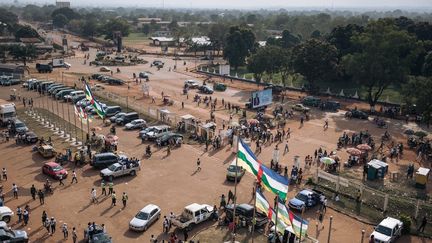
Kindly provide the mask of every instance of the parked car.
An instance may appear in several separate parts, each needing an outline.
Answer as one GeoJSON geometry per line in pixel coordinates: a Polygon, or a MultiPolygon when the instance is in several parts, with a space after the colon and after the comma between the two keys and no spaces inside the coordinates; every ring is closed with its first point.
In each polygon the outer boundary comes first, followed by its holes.
{"type": "Polygon", "coordinates": [[[55,157],[57,154],[56,150],[51,146],[49,145],[39,145],[38,147],[37,145],[37,150],[42,157],[44,158],[48,158],[55,157]]]}
{"type": "Polygon", "coordinates": [[[138,170],[140,170],[140,163],[138,160],[138,163],[130,163],[128,167],[124,162],[119,163],[115,163],[102,170],[101,169],[100,175],[101,177],[110,181],[112,181],[114,178],[123,176],[128,175],[135,176],[138,170]]]}
{"type": "Polygon", "coordinates": [[[0,221],[4,221],[5,223],[9,223],[11,221],[11,217],[12,217],[14,213],[9,207],[5,206],[1,206],[0,209],[0,221]]]}
{"type": "Polygon", "coordinates": [[[351,110],[345,113],[345,117],[351,118],[366,119],[364,120],[368,119],[368,114],[362,111],[358,110],[351,110]]]}
{"type": "Polygon", "coordinates": [[[130,112],[121,117],[117,118],[115,121],[117,125],[124,125],[136,119],[139,119],[139,116],[137,112],[130,112]]]}
{"type": "Polygon", "coordinates": [[[18,134],[23,134],[29,131],[28,127],[23,122],[19,120],[15,120],[15,129],[18,134]]]}
{"type": "Polygon", "coordinates": [[[116,123],[116,120],[125,116],[127,114],[124,112],[120,112],[111,117],[109,119],[111,123],[116,123]]]}
{"type": "Polygon", "coordinates": [[[152,64],[154,66],[159,67],[163,67],[164,66],[164,62],[163,62],[159,60],[154,60],[152,64]]]}
{"type": "Polygon", "coordinates": [[[205,94],[213,94],[214,92],[214,91],[211,87],[203,85],[204,86],[201,86],[199,87],[199,91],[205,94]]]}
{"type": "Polygon", "coordinates": [[[172,220],[172,224],[177,227],[181,229],[191,230],[193,226],[194,226],[211,218],[213,209],[213,207],[209,205],[205,204],[200,204],[194,203],[185,207],[183,212],[177,216],[173,219],[172,220]]]}
{"type": "Polygon", "coordinates": [[[303,98],[302,103],[303,105],[317,107],[321,104],[321,99],[316,97],[311,96],[307,96],[303,98]]]}
{"type": "Polygon", "coordinates": [[[146,121],[143,119],[137,119],[135,120],[134,120],[126,124],[125,127],[126,130],[138,129],[142,129],[142,128],[146,127],[146,121]]]}
{"type": "Polygon", "coordinates": [[[68,173],[62,166],[54,162],[48,162],[44,164],[42,168],[42,173],[54,178],[55,179],[59,179],[61,174],[63,179],[67,177],[68,173]]]}
{"type": "Polygon", "coordinates": [[[72,98],[72,103],[76,104],[80,101],[87,98],[86,97],[85,95],[77,95],[79,96],[74,96],[76,97],[72,98]]]}
{"type": "Polygon", "coordinates": [[[375,242],[380,243],[387,243],[396,242],[396,241],[402,234],[403,222],[397,219],[391,217],[387,217],[378,224],[372,234],[370,234],[374,236],[375,242]]]}
{"type": "Polygon", "coordinates": [[[102,68],[101,66],[99,70],[102,72],[111,72],[111,69],[105,66],[102,66],[102,68]]]}
{"type": "Polygon", "coordinates": [[[24,136],[25,141],[28,143],[36,143],[38,140],[38,136],[33,132],[26,132],[24,136]]]}
{"type": "Polygon", "coordinates": [[[105,115],[106,117],[110,117],[114,116],[120,112],[121,112],[121,107],[119,106],[107,106],[105,110],[105,115]]]}
{"type": "Polygon", "coordinates": [[[237,181],[240,181],[243,176],[245,173],[245,169],[241,166],[236,165],[235,161],[233,161],[228,167],[227,169],[226,178],[229,181],[235,181],[235,180],[237,176],[237,181]]]}
{"type": "Polygon", "coordinates": [[[311,111],[310,110],[310,108],[303,106],[305,105],[300,104],[296,104],[292,106],[292,109],[296,111],[305,112],[311,111]]]}
{"type": "Polygon", "coordinates": [[[305,190],[300,191],[295,197],[290,200],[289,201],[288,206],[293,209],[295,209],[301,211],[305,208],[310,208],[320,203],[320,198],[321,194],[316,191],[311,190],[307,189],[303,189],[305,190]]]}
{"type": "Polygon", "coordinates": [[[160,218],[161,213],[161,209],[157,206],[153,204],[148,204],[148,205],[141,209],[134,217],[130,222],[129,225],[129,229],[136,231],[145,231],[156,221],[160,218]]]}
{"type": "Polygon", "coordinates": [[[117,156],[116,154],[108,152],[109,153],[101,153],[94,155],[90,163],[90,165],[91,165],[96,168],[105,168],[115,163],[120,162],[118,161],[124,157],[125,156],[117,156]]]}
{"type": "Polygon", "coordinates": [[[162,125],[158,126],[152,126],[147,128],[140,131],[139,135],[142,140],[153,140],[155,139],[161,134],[169,132],[170,128],[168,125],[162,125]]]}
{"type": "Polygon", "coordinates": [[[72,89],[67,89],[62,91],[61,91],[57,93],[55,97],[57,100],[64,99],[65,96],[68,95],[74,91],[76,90],[72,89]]]}
{"type": "Polygon", "coordinates": [[[189,88],[190,89],[196,89],[200,87],[200,85],[198,81],[194,80],[186,80],[184,83],[185,87],[189,88]]]}
{"type": "MultiPolygon", "coordinates": [[[[236,216],[238,216],[242,221],[243,219],[249,224],[251,224],[254,216],[254,206],[247,204],[239,204],[237,205],[236,206],[236,216]]],[[[256,211],[255,214],[256,223],[255,226],[259,228],[264,227],[268,222],[268,216],[260,212],[256,211]]],[[[232,222],[233,218],[234,210],[234,204],[230,204],[226,206],[225,211],[226,216],[229,221],[232,222]]]]}
{"type": "Polygon", "coordinates": [[[320,107],[324,110],[337,111],[339,110],[341,106],[339,102],[335,101],[328,100],[326,101],[321,103],[320,107]]]}
{"type": "Polygon", "coordinates": [[[26,231],[22,230],[15,230],[9,229],[9,228],[6,223],[7,222],[0,221],[0,242],[9,243],[24,243],[28,242],[29,239],[26,231]]]}
{"type": "Polygon", "coordinates": [[[123,80],[114,78],[110,78],[106,80],[107,83],[111,85],[123,85],[125,82],[123,80]]]}
{"type": "Polygon", "coordinates": [[[145,79],[149,79],[149,74],[146,72],[140,72],[139,74],[139,78],[145,79]]]}
{"type": "Polygon", "coordinates": [[[169,144],[170,143],[181,144],[183,140],[183,135],[175,133],[167,132],[169,133],[167,133],[156,139],[156,144],[157,142],[158,146],[165,146],[169,144]]]}

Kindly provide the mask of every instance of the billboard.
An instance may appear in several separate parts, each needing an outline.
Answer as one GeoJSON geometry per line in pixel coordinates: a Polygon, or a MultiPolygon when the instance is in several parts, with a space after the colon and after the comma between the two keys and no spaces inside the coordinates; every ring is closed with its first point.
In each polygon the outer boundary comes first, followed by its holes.
{"type": "Polygon", "coordinates": [[[272,103],[272,89],[265,89],[265,90],[253,92],[252,95],[251,100],[251,104],[252,108],[256,108],[264,106],[266,106],[272,103]]]}
{"type": "Polygon", "coordinates": [[[222,75],[230,75],[230,65],[219,65],[219,74],[222,75]]]}

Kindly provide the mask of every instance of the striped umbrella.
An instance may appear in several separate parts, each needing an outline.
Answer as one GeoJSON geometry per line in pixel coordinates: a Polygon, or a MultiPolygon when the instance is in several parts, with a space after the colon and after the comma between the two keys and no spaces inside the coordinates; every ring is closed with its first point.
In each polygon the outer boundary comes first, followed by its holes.
{"type": "Polygon", "coordinates": [[[361,150],[354,148],[349,148],[345,151],[349,154],[355,156],[360,156],[363,152],[361,150]]]}
{"type": "Polygon", "coordinates": [[[358,146],[357,144],[357,149],[361,150],[368,151],[372,149],[368,144],[359,144],[358,146]]]}
{"type": "Polygon", "coordinates": [[[326,165],[331,165],[335,163],[335,160],[329,157],[322,157],[320,160],[320,162],[326,165]]]}

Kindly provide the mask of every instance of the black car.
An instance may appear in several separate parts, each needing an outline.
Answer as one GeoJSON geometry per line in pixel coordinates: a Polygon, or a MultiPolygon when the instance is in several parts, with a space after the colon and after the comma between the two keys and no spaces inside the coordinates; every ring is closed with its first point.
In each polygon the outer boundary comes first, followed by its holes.
{"type": "Polygon", "coordinates": [[[125,82],[123,80],[119,79],[110,78],[105,81],[105,82],[111,85],[123,85],[125,82]]]}
{"type": "Polygon", "coordinates": [[[113,153],[101,153],[93,156],[92,160],[90,163],[90,165],[96,168],[105,168],[119,161],[119,157],[113,153]]]}
{"type": "Polygon", "coordinates": [[[36,143],[38,140],[38,136],[33,132],[26,132],[24,136],[25,142],[28,143],[36,143]]]}
{"type": "MultiPolygon", "coordinates": [[[[252,221],[254,213],[254,206],[247,204],[240,204],[236,206],[236,216],[240,216],[240,219],[245,219],[249,225],[252,221]]],[[[264,226],[268,223],[268,217],[264,214],[260,212],[255,212],[256,222],[256,227],[260,228],[264,226]]],[[[225,211],[227,219],[231,222],[233,218],[234,204],[230,204],[226,206],[226,211],[225,211]]]]}
{"type": "Polygon", "coordinates": [[[341,106],[339,102],[335,101],[327,100],[329,101],[322,102],[320,106],[322,107],[319,107],[323,110],[337,111],[339,110],[341,106]]]}
{"type": "Polygon", "coordinates": [[[160,146],[165,146],[169,144],[170,143],[176,143],[180,142],[181,143],[183,139],[183,135],[175,133],[167,132],[169,133],[165,133],[158,138],[156,139],[156,143],[160,146]]]}
{"type": "Polygon", "coordinates": [[[364,120],[368,119],[368,114],[362,111],[358,110],[352,110],[350,111],[349,111],[345,113],[345,117],[351,118],[366,119],[364,120]]]}
{"type": "Polygon", "coordinates": [[[114,116],[119,113],[121,112],[121,107],[119,106],[109,106],[105,108],[105,115],[106,117],[110,117],[114,116]]]}
{"type": "Polygon", "coordinates": [[[124,125],[136,119],[139,119],[139,116],[137,112],[132,112],[125,114],[125,115],[118,118],[115,121],[117,125],[124,125]]]}
{"type": "Polygon", "coordinates": [[[118,118],[122,118],[127,114],[124,112],[120,112],[111,117],[109,119],[111,123],[116,123],[116,121],[118,118]]]}

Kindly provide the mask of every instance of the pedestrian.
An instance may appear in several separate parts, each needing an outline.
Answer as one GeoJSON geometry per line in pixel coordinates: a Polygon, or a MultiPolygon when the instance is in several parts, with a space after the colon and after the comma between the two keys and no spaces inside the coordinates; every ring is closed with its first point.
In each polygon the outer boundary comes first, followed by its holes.
{"type": "Polygon", "coordinates": [[[68,237],[68,228],[66,223],[63,223],[62,227],[62,231],[64,235],[64,239],[67,239],[68,237]]]}
{"type": "Polygon", "coordinates": [[[23,213],[24,226],[25,225],[27,225],[29,220],[29,214],[28,210],[24,210],[23,213]]]}
{"type": "Polygon", "coordinates": [[[7,171],[3,166],[2,171],[2,180],[3,180],[7,181],[8,177],[7,179],[7,171]]]}
{"type": "Polygon", "coordinates": [[[185,229],[183,230],[184,242],[187,242],[188,236],[187,230],[185,229]]]}
{"type": "Polygon", "coordinates": [[[40,202],[41,205],[44,204],[44,192],[40,189],[38,193],[38,195],[40,202]]]}
{"type": "Polygon", "coordinates": [[[103,179],[101,182],[102,193],[100,194],[106,196],[106,187],[105,182],[103,179]]]}
{"type": "Polygon", "coordinates": [[[114,190],[111,194],[112,201],[111,206],[116,206],[116,195],[114,190]]]}
{"type": "Polygon", "coordinates": [[[288,141],[285,143],[284,154],[288,152],[289,152],[288,141]]]}
{"type": "Polygon", "coordinates": [[[72,179],[71,184],[73,184],[74,180],[77,184],[78,183],[76,171],[75,173],[75,170],[73,170],[72,175],[72,179]]]}
{"type": "Polygon", "coordinates": [[[31,195],[33,200],[37,199],[36,198],[36,195],[37,191],[34,185],[33,183],[30,189],[31,195]]]}
{"type": "Polygon", "coordinates": [[[96,203],[98,202],[96,189],[94,188],[92,188],[91,193],[91,199],[92,203],[96,203]]]}
{"type": "Polygon", "coordinates": [[[328,129],[328,119],[326,119],[325,122],[324,127],[323,125],[324,130],[328,129]]]}
{"type": "Polygon", "coordinates": [[[72,235],[73,243],[76,243],[77,241],[77,236],[78,238],[77,234],[76,229],[74,226],[72,230],[72,235]]]}
{"type": "Polygon", "coordinates": [[[325,214],[326,212],[327,202],[327,198],[325,198],[322,203],[322,209],[324,212],[325,214]]]}
{"type": "Polygon", "coordinates": [[[16,184],[14,182],[12,186],[13,196],[14,198],[18,199],[18,188],[16,184]]]}
{"type": "Polygon", "coordinates": [[[128,194],[127,196],[126,192],[123,192],[122,199],[123,207],[126,207],[127,202],[128,198],[128,194]]]}
{"type": "Polygon", "coordinates": [[[424,216],[423,217],[420,227],[418,228],[418,232],[422,232],[423,234],[426,225],[427,223],[427,219],[426,215],[424,216]]]}
{"type": "Polygon", "coordinates": [[[22,221],[22,213],[23,213],[21,208],[18,206],[17,209],[18,223],[22,221]]]}
{"type": "Polygon", "coordinates": [[[42,218],[42,224],[44,225],[48,217],[46,211],[44,210],[42,214],[41,220],[42,218]]]}
{"type": "Polygon", "coordinates": [[[227,202],[229,205],[230,201],[234,202],[234,195],[232,191],[230,190],[229,189],[228,196],[228,200],[227,202]]]}
{"type": "Polygon", "coordinates": [[[47,217],[44,223],[44,226],[46,229],[49,235],[50,233],[50,221],[47,217]]]}
{"type": "Polygon", "coordinates": [[[111,180],[108,184],[109,190],[108,194],[111,195],[113,192],[113,187],[114,185],[112,181],[111,180]]]}
{"type": "Polygon", "coordinates": [[[157,240],[154,235],[151,235],[150,242],[151,243],[157,243],[157,240]]]}
{"type": "Polygon", "coordinates": [[[63,185],[64,187],[63,179],[63,175],[61,174],[60,173],[58,177],[59,181],[59,186],[63,185]]]}
{"type": "Polygon", "coordinates": [[[54,217],[51,217],[50,224],[51,231],[51,235],[53,235],[55,233],[56,229],[56,221],[54,217]]]}
{"type": "Polygon", "coordinates": [[[184,102],[182,100],[181,106],[182,104],[182,109],[184,109],[184,102]]]}
{"type": "Polygon", "coordinates": [[[196,164],[197,162],[197,171],[201,171],[201,167],[200,166],[201,162],[199,158],[198,157],[196,164]]]}
{"type": "Polygon", "coordinates": [[[323,222],[323,217],[324,219],[323,211],[321,210],[319,210],[317,211],[319,224],[321,224],[323,230],[324,227],[323,222]]]}

